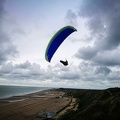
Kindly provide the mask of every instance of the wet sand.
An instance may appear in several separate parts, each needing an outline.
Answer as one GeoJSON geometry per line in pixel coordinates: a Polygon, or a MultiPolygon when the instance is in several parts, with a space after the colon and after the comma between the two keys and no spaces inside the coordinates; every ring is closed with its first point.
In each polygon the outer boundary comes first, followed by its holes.
{"type": "Polygon", "coordinates": [[[48,112],[57,112],[59,111],[69,104],[71,100],[70,98],[62,98],[58,96],[64,96],[64,93],[60,91],[58,91],[54,89],[55,90],[46,90],[30,94],[22,96],[14,96],[10,98],[6,99],[0,100],[0,120],[40,120],[44,119],[39,116],[38,117],[39,113],[48,112]]]}

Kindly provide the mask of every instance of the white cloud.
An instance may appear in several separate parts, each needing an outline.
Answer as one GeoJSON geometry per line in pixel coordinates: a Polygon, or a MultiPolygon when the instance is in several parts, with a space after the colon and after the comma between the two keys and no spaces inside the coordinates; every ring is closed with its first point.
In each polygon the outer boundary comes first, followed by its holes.
{"type": "Polygon", "coordinates": [[[52,5],[51,2],[47,8],[44,2],[42,3],[38,2],[30,7],[31,3],[30,1],[26,12],[26,6],[23,6],[24,1],[20,4],[17,4],[22,1],[15,2],[17,8],[11,4],[15,1],[10,2],[6,1],[6,9],[8,13],[5,16],[4,11],[4,2],[0,0],[0,27],[0,47],[0,84],[10,84],[31,85],[57,87],[65,87],[88,88],[103,88],[115,86],[120,86],[119,77],[120,79],[120,72],[119,68],[120,62],[119,54],[120,48],[119,49],[120,41],[120,2],[117,0],[113,1],[107,0],[83,0],[79,5],[77,0],[73,2],[69,1],[68,5],[68,1],[56,2],[52,5]],[[69,24],[74,26],[78,31],[67,39],[61,46],[56,53],[51,63],[46,63],[44,56],[46,47],[49,41],[56,31],[60,28],[69,24]],[[63,66],[59,61],[61,59],[67,59],[69,63],[68,67],[63,66]],[[65,6],[61,13],[61,6],[65,6]],[[40,3],[41,7],[38,7],[40,3]],[[32,9],[35,7],[34,11],[32,9]],[[27,17],[25,15],[28,13],[27,17]],[[64,5],[61,3],[65,3],[64,5]],[[20,8],[24,8],[23,10],[20,8]],[[51,10],[48,9],[51,8],[51,10]]]}

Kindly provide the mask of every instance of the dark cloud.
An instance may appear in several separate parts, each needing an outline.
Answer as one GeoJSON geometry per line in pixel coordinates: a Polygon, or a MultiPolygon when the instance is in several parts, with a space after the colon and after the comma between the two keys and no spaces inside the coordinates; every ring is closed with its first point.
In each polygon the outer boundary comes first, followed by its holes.
{"type": "Polygon", "coordinates": [[[101,67],[97,66],[97,67],[89,62],[81,62],[79,66],[73,66],[73,65],[66,67],[58,65],[52,66],[48,66],[48,68],[46,69],[40,68],[42,67],[38,64],[29,62],[30,61],[25,61],[25,62],[18,64],[9,63],[5,63],[0,66],[0,81],[2,84],[2,80],[5,80],[4,83],[11,84],[15,83],[15,84],[38,85],[43,85],[44,83],[48,86],[50,85],[48,84],[55,86],[54,84],[59,85],[59,84],[62,85],[64,84],[70,86],[68,85],[74,86],[75,84],[75,86],[87,88],[93,86],[93,88],[98,87],[98,86],[102,88],[103,87],[105,87],[106,83],[110,82],[114,79],[116,86],[118,82],[119,83],[118,79],[120,78],[120,72],[119,70],[113,71],[110,68],[106,67],[101,67]],[[100,86],[102,85],[102,87],[100,86]]]}
{"type": "Polygon", "coordinates": [[[2,18],[4,11],[4,4],[5,0],[0,0],[0,23],[2,18]]]}
{"type": "Polygon", "coordinates": [[[101,74],[108,75],[111,71],[109,68],[105,67],[97,67],[95,73],[97,74],[101,74]]]}
{"type": "Polygon", "coordinates": [[[2,76],[4,78],[11,79],[15,80],[15,79],[19,80],[26,79],[40,79],[45,78],[45,76],[46,72],[41,68],[39,64],[33,63],[28,62],[30,61],[26,61],[23,63],[17,64],[9,63],[5,63],[0,66],[0,76],[2,76]]]}
{"type": "Polygon", "coordinates": [[[11,63],[7,63],[9,64],[4,64],[0,66],[0,76],[6,77],[7,76],[12,73],[12,72],[14,69],[13,64],[11,63]]]}
{"type": "Polygon", "coordinates": [[[18,53],[16,49],[16,46],[12,44],[12,43],[8,34],[3,31],[3,27],[4,27],[2,24],[2,23],[4,20],[4,13],[5,13],[4,9],[4,5],[5,1],[4,0],[0,0],[0,64],[2,64],[2,63],[7,61],[8,60],[12,57],[16,57],[14,56],[18,53]]]}
{"type": "Polygon", "coordinates": [[[0,66],[0,75],[2,78],[14,80],[35,80],[39,81],[52,80],[56,81],[56,82],[61,80],[65,81],[63,80],[78,80],[80,77],[78,72],[74,72],[76,71],[72,68],[69,68],[67,69],[62,66],[48,66],[48,68],[46,69],[40,68],[42,67],[38,64],[34,63],[30,63],[29,61],[25,61],[25,62],[18,64],[9,63],[5,63],[0,66]]]}
{"type": "Polygon", "coordinates": [[[103,51],[99,52],[98,53],[93,59],[93,61],[100,64],[101,65],[113,66],[120,65],[120,55],[119,57],[120,53],[120,51],[118,48],[117,50],[109,51],[111,50],[107,51],[103,51]]]}
{"type": "MultiPolygon", "coordinates": [[[[104,58],[105,57],[101,63],[108,65],[112,65],[117,64],[119,65],[119,61],[118,63],[114,58],[113,62],[106,58],[106,56],[104,56],[103,55],[106,55],[104,52],[109,50],[112,52],[119,47],[120,43],[120,1],[118,0],[84,0],[83,1],[79,8],[78,13],[79,16],[84,18],[87,19],[87,23],[86,24],[89,29],[91,32],[92,40],[93,40],[94,38],[94,43],[92,46],[88,47],[80,48],[76,56],[80,58],[80,59],[91,60],[91,61],[100,63],[100,60],[96,58],[98,58],[98,54],[103,52],[103,54],[102,56],[104,58]]],[[[119,56],[119,51],[117,55],[115,56],[119,56]]],[[[91,40],[87,40],[87,41],[91,41],[91,40]]]]}
{"type": "Polygon", "coordinates": [[[75,25],[77,24],[77,16],[70,8],[67,12],[66,17],[65,16],[66,21],[70,24],[75,25]]]}
{"type": "Polygon", "coordinates": [[[120,1],[118,0],[113,0],[115,1],[111,0],[84,0],[86,1],[83,0],[80,6],[80,8],[78,12],[79,15],[85,17],[99,16],[100,15],[104,13],[105,12],[109,12],[114,5],[120,1]],[[101,10],[100,8],[101,6],[101,10]]]}
{"type": "Polygon", "coordinates": [[[32,65],[31,64],[29,61],[24,61],[26,62],[18,64],[17,63],[16,68],[26,69],[30,69],[28,68],[32,65]]]}
{"type": "Polygon", "coordinates": [[[8,60],[12,57],[15,57],[18,53],[18,52],[15,45],[14,46],[10,40],[10,38],[6,35],[8,34],[6,34],[2,31],[0,29],[0,64],[7,61],[8,60]]]}
{"type": "Polygon", "coordinates": [[[78,58],[85,59],[85,60],[89,60],[93,58],[96,54],[98,50],[89,46],[81,48],[80,48],[78,52],[78,54],[77,52],[75,56],[78,58]]]}

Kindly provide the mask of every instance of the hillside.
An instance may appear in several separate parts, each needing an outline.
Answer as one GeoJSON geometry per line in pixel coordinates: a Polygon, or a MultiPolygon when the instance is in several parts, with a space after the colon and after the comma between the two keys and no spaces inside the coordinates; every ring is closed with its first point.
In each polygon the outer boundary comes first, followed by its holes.
{"type": "Polygon", "coordinates": [[[61,88],[60,90],[64,91],[66,94],[66,96],[72,96],[77,99],[78,108],[75,112],[74,110],[69,111],[59,118],[59,120],[120,120],[120,88],[111,88],[104,90],[92,90],[74,89],[65,89],[61,88]]]}

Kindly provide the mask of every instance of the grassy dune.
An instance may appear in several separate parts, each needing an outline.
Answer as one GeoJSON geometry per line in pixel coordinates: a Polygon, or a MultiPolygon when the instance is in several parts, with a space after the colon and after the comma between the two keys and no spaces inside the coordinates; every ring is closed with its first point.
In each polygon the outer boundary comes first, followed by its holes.
{"type": "Polygon", "coordinates": [[[66,93],[66,96],[72,96],[77,99],[78,108],[75,112],[75,110],[71,110],[67,112],[58,119],[61,120],[120,120],[120,88],[111,88],[104,90],[92,90],[74,89],[61,89],[63,88],[59,89],[63,91],[66,93]]]}

